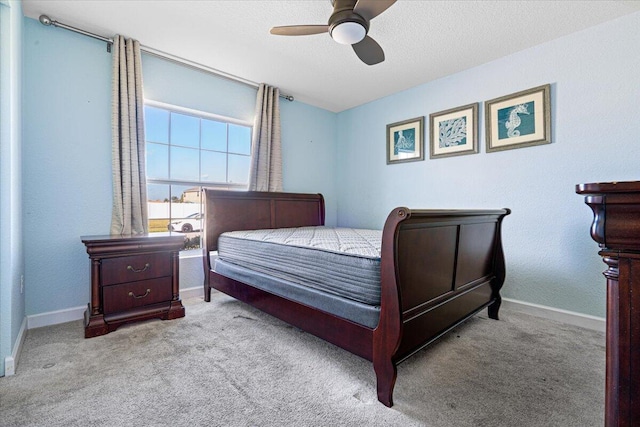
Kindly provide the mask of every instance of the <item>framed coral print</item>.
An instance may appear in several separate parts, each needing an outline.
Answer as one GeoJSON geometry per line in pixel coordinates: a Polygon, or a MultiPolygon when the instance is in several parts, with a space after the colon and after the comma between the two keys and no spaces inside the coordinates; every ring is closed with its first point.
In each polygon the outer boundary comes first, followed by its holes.
{"type": "Polygon", "coordinates": [[[430,124],[429,128],[430,144],[430,158],[436,158],[478,153],[478,102],[460,107],[436,113],[430,114],[430,124]]]}
{"type": "Polygon", "coordinates": [[[537,87],[498,98],[485,102],[486,138],[486,151],[491,152],[551,143],[550,84],[537,87]]]}
{"type": "Polygon", "coordinates": [[[424,116],[412,119],[387,125],[387,134],[386,138],[387,146],[387,164],[421,160],[424,160],[424,142],[423,138],[424,120],[424,116]]]}

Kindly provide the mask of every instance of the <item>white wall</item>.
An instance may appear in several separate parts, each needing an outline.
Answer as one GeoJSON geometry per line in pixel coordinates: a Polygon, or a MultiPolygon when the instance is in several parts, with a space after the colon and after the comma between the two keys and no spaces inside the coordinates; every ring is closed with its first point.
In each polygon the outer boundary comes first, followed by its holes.
{"type": "Polygon", "coordinates": [[[415,208],[512,208],[513,214],[505,219],[503,233],[507,267],[507,277],[503,293],[505,297],[601,317],[605,315],[605,281],[601,273],[606,268],[597,254],[598,248],[588,235],[593,214],[575,192],[575,184],[602,181],[637,180],[640,155],[640,52],[640,12],[482,65],[338,114],[338,134],[337,179],[340,187],[338,224],[381,228],[389,211],[396,206],[415,208]],[[429,114],[475,102],[481,102],[547,83],[551,84],[552,144],[486,154],[484,132],[484,104],[480,109],[480,154],[429,160],[426,145],[427,161],[386,165],[385,130],[387,124],[423,115],[427,125],[429,114]]]}
{"type": "Polygon", "coordinates": [[[155,202],[148,204],[148,213],[149,219],[164,219],[169,218],[171,213],[173,218],[184,218],[189,215],[200,212],[200,205],[197,203],[167,203],[155,202]]]}

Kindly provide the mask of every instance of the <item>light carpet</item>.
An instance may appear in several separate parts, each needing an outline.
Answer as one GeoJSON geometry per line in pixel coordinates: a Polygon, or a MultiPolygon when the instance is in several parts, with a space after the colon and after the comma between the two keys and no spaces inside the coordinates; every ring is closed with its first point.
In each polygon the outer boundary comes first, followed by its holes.
{"type": "Polygon", "coordinates": [[[384,407],[376,398],[373,364],[215,291],[209,304],[199,298],[185,299],[186,317],[170,321],[155,320],[124,326],[108,335],[84,340],[82,321],[29,330],[15,376],[0,378],[0,426],[410,426],[456,427],[507,426],[511,427],[542,426],[583,427],[603,425],[604,409],[605,334],[503,309],[500,322],[488,319],[484,311],[399,366],[393,408],[384,407]]]}

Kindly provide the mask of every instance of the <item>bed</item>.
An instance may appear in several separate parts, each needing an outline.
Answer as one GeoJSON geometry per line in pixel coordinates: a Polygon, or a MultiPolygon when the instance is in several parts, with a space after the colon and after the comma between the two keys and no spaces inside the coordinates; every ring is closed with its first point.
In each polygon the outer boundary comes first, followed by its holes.
{"type": "MultiPolygon", "coordinates": [[[[501,224],[509,209],[485,210],[417,210],[399,207],[390,211],[381,234],[378,262],[378,296],[369,295],[365,304],[323,289],[321,281],[311,288],[275,274],[271,260],[255,261],[263,267],[252,272],[251,254],[243,245],[236,249],[237,253],[248,252],[250,265],[239,265],[218,249],[228,246],[230,240],[245,237],[247,230],[260,230],[257,239],[272,245],[272,231],[282,229],[285,234],[302,227],[302,234],[316,233],[325,223],[324,199],[320,194],[245,192],[203,189],[205,220],[203,243],[204,263],[204,299],[210,301],[211,289],[216,289],[372,362],[377,380],[377,395],[380,402],[389,407],[393,406],[393,391],[397,374],[397,365],[487,306],[489,317],[497,320],[501,302],[500,291],[505,278],[505,264],[501,240],[501,224]]],[[[263,247],[252,253],[278,256],[273,246],[263,247]]],[[[335,278],[334,289],[339,289],[344,276],[335,278]]],[[[326,254],[325,264],[337,262],[326,254]]],[[[303,260],[310,260],[308,253],[297,257],[303,260]]],[[[287,252],[282,258],[291,257],[287,252]]],[[[357,278],[350,283],[357,285],[357,278]]]]}

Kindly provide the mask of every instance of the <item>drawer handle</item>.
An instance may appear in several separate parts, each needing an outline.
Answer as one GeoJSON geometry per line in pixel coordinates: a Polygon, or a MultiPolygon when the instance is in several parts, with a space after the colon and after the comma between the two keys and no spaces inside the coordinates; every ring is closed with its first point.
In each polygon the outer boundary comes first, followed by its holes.
{"type": "Polygon", "coordinates": [[[129,292],[129,294],[128,295],[136,299],[140,299],[145,297],[149,295],[151,291],[151,289],[147,289],[144,295],[136,296],[133,292],[129,292]]]}
{"type": "Polygon", "coordinates": [[[146,263],[144,267],[144,268],[136,270],[135,268],[130,265],[127,266],[127,270],[133,271],[134,273],[138,273],[146,271],[149,267],[150,269],[150,263],[146,263]]]}

